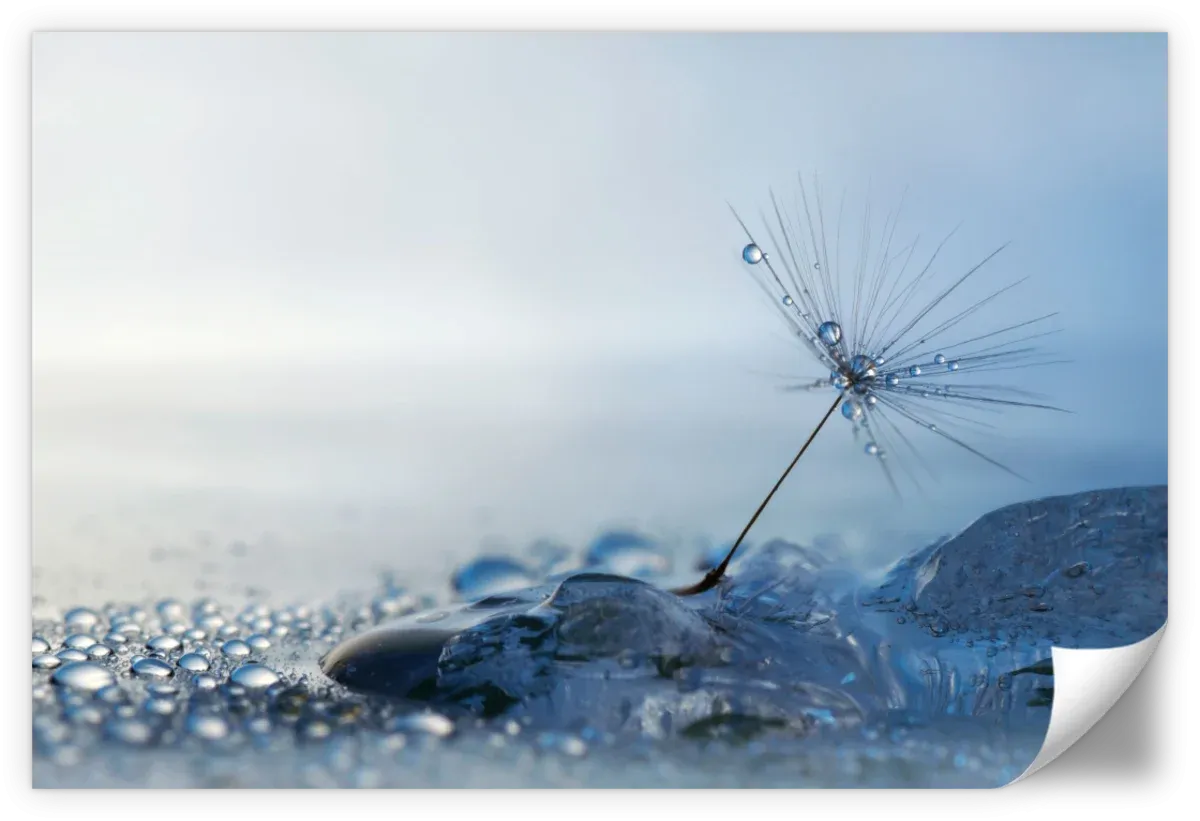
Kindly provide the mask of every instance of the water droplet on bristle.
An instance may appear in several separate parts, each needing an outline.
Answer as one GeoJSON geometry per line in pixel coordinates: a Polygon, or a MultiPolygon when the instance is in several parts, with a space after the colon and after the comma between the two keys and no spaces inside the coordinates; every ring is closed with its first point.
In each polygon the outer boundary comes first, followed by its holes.
{"type": "Polygon", "coordinates": [[[914,365],[910,367],[908,372],[910,376],[915,377],[920,376],[922,372],[919,366],[914,365]]]}
{"type": "Polygon", "coordinates": [[[824,344],[831,347],[838,344],[841,339],[842,333],[841,327],[838,323],[831,321],[826,321],[819,326],[818,331],[818,336],[824,344]]]}
{"type": "Polygon", "coordinates": [[[946,357],[942,354],[938,353],[934,358],[935,364],[941,365],[946,363],[946,357]]]}
{"type": "Polygon", "coordinates": [[[755,243],[750,243],[744,247],[742,254],[744,261],[749,264],[758,264],[763,258],[763,253],[759,247],[755,243]]]}

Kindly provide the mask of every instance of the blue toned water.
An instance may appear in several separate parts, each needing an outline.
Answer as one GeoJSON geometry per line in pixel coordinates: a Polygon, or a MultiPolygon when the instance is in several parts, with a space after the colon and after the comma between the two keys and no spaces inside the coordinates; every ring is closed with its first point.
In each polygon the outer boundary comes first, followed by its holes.
{"type": "Polygon", "coordinates": [[[519,557],[484,556],[457,569],[442,599],[407,592],[394,578],[369,595],[342,594],[334,603],[275,608],[255,603],[232,609],[213,599],[80,607],[57,619],[35,621],[33,681],[35,784],[107,786],[987,786],[1005,783],[1023,771],[1041,746],[1054,691],[1049,646],[1102,647],[1136,642],[1158,628],[1166,618],[1166,488],[1117,489],[1019,504],[990,513],[956,536],[914,552],[872,576],[850,568],[833,545],[814,547],[777,540],[749,549],[720,586],[700,596],[682,599],[665,591],[712,557],[679,558],[645,535],[615,531],[578,550],[542,542],[519,557]],[[91,653],[100,646],[111,652],[66,663],[64,653],[91,653]]]}

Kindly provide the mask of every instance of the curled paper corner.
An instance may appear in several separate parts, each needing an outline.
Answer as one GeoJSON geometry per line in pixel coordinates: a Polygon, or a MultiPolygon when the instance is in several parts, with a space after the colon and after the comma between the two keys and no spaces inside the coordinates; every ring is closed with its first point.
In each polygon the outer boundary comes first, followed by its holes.
{"type": "Polygon", "coordinates": [[[1165,629],[1165,623],[1155,633],[1140,642],[1122,647],[1102,649],[1080,649],[1052,648],[1054,692],[1048,729],[1040,751],[1028,768],[1009,785],[1018,783],[1056,759],[1091,729],[1114,705],[1138,676],[1158,645],[1165,629]]]}

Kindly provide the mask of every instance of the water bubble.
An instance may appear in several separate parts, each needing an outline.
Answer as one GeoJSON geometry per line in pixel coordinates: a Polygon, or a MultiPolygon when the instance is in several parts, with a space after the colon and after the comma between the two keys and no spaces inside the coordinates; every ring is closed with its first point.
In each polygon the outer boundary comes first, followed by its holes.
{"type": "Polygon", "coordinates": [[[75,608],[67,612],[64,617],[64,625],[69,628],[90,629],[100,622],[100,616],[95,611],[84,607],[75,608]]]}
{"type": "Polygon", "coordinates": [[[908,372],[910,376],[915,377],[920,376],[922,372],[921,367],[914,365],[909,368],[908,372]]]}
{"type": "Polygon", "coordinates": [[[32,639],[32,652],[35,654],[42,654],[47,652],[50,648],[49,643],[43,638],[39,636],[34,636],[32,639]]]}
{"type": "Polygon", "coordinates": [[[585,559],[586,564],[593,567],[602,566],[617,574],[632,577],[657,576],[670,570],[670,560],[652,540],[640,534],[626,531],[610,531],[600,535],[588,549],[585,559]]]}
{"type": "Polygon", "coordinates": [[[83,661],[64,665],[53,673],[51,681],[56,684],[70,689],[88,692],[94,692],[115,682],[115,677],[111,671],[97,663],[88,661],[83,661]]]}
{"type": "Polygon", "coordinates": [[[947,359],[943,354],[940,353],[934,356],[934,363],[938,365],[942,365],[946,363],[947,359]]]}
{"type": "Polygon", "coordinates": [[[782,303],[786,306],[793,306],[794,302],[793,298],[789,295],[785,294],[782,299],[782,303]]]}
{"type": "Polygon", "coordinates": [[[142,658],[133,663],[131,669],[136,675],[147,678],[167,678],[173,675],[173,670],[170,664],[159,659],[153,658],[142,658]]]}
{"type": "Polygon", "coordinates": [[[451,581],[453,589],[461,599],[474,599],[529,586],[533,581],[532,575],[524,565],[508,557],[496,556],[485,556],[476,559],[454,573],[451,581]]]}
{"type": "Polygon", "coordinates": [[[278,674],[270,668],[261,664],[250,663],[243,665],[231,673],[230,681],[251,690],[264,689],[280,681],[278,674]]]}
{"type": "Polygon", "coordinates": [[[874,442],[869,442],[864,446],[864,451],[867,455],[874,456],[878,455],[879,451],[878,445],[874,442]]]}
{"type": "Polygon", "coordinates": [[[821,324],[818,329],[818,336],[823,343],[830,347],[837,345],[841,341],[842,331],[841,327],[837,322],[831,321],[826,321],[821,324]]]}
{"type": "Polygon", "coordinates": [[[179,658],[177,663],[180,668],[192,672],[206,672],[210,667],[210,663],[208,659],[197,653],[188,653],[179,658]]]}
{"type": "Polygon", "coordinates": [[[239,639],[234,639],[224,643],[221,648],[223,654],[229,657],[238,658],[246,657],[250,654],[251,650],[247,643],[239,639]]]}
{"type": "Polygon", "coordinates": [[[178,649],[181,645],[180,640],[170,635],[158,635],[146,641],[146,647],[153,651],[166,653],[178,649]]]}
{"type": "Polygon", "coordinates": [[[764,255],[761,249],[755,243],[749,243],[744,248],[742,254],[744,261],[749,264],[757,264],[763,259],[764,255]]]}
{"type": "Polygon", "coordinates": [[[959,364],[957,361],[953,361],[947,364],[947,370],[952,372],[959,370],[959,364]]]}
{"type": "Polygon", "coordinates": [[[847,419],[853,421],[857,421],[861,419],[863,415],[863,410],[861,406],[857,401],[849,400],[842,404],[841,409],[842,415],[847,419]]]}
{"type": "Polygon", "coordinates": [[[58,667],[62,664],[62,660],[57,656],[49,654],[40,654],[34,656],[32,660],[32,667],[38,669],[53,669],[58,667]]]}

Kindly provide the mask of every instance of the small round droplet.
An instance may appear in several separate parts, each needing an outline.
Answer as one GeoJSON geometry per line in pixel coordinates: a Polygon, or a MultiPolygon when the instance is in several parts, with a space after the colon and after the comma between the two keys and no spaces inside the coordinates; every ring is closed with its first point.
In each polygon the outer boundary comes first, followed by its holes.
{"type": "Polygon", "coordinates": [[[843,416],[848,420],[853,421],[857,421],[861,419],[863,415],[863,411],[861,406],[857,401],[849,400],[842,404],[841,411],[843,416]]]}
{"type": "Polygon", "coordinates": [[[908,372],[910,376],[915,377],[920,376],[922,372],[921,367],[914,365],[910,367],[908,372]]]}
{"type": "Polygon", "coordinates": [[[208,659],[197,653],[188,653],[179,658],[177,663],[180,668],[192,672],[198,672],[200,673],[208,671],[210,667],[210,663],[208,659]]]}
{"type": "Polygon", "coordinates": [[[103,644],[97,643],[88,648],[86,652],[90,659],[101,659],[106,658],[111,655],[112,651],[111,648],[103,644]]]}
{"type": "Polygon", "coordinates": [[[956,361],[952,361],[947,364],[947,370],[952,372],[959,370],[959,363],[956,361]]]}
{"type": "Polygon", "coordinates": [[[278,674],[270,668],[264,665],[251,663],[243,665],[234,671],[230,676],[230,681],[249,689],[264,689],[280,681],[278,674]]]}
{"type": "Polygon", "coordinates": [[[782,303],[786,306],[793,306],[794,302],[793,298],[789,295],[785,294],[782,299],[782,303]]]}
{"type": "Polygon", "coordinates": [[[193,678],[193,684],[198,690],[205,691],[211,691],[216,689],[218,685],[218,680],[213,676],[207,673],[203,673],[193,678]]]}
{"type": "Polygon", "coordinates": [[[900,383],[900,378],[898,374],[894,373],[889,373],[885,380],[887,386],[891,388],[897,387],[900,383]]]}
{"type": "Polygon", "coordinates": [[[867,405],[873,407],[878,404],[878,398],[875,394],[871,393],[866,396],[864,400],[867,405]]]}
{"type": "Polygon", "coordinates": [[[744,261],[749,264],[756,264],[762,261],[764,255],[761,249],[754,243],[749,243],[744,248],[742,254],[744,261]]]}
{"type": "Polygon", "coordinates": [[[942,354],[940,353],[934,356],[934,363],[940,365],[946,364],[947,358],[942,354]]]}
{"type": "Polygon", "coordinates": [[[259,633],[256,633],[249,636],[245,640],[252,650],[259,651],[268,650],[271,646],[271,642],[267,637],[259,633]]]}
{"type": "Polygon", "coordinates": [[[864,446],[864,451],[867,455],[872,456],[877,456],[879,452],[878,445],[874,442],[869,442],[864,446]]]}
{"type": "Polygon", "coordinates": [[[242,658],[250,655],[251,649],[247,643],[239,639],[236,639],[225,642],[222,646],[222,653],[228,657],[237,658],[242,658]]]}
{"type": "Polygon", "coordinates": [[[133,664],[131,669],[136,675],[147,678],[167,678],[173,676],[173,670],[170,664],[159,659],[153,658],[141,658],[133,664]]]}
{"type": "Polygon", "coordinates": [[[840,342],[842,334],[841,326],[837,322],[831,321],[826,321],[821,324],[818,329],[818,336],[825,345],[831,347],[836,345],[840,342]]]}
{"type": "Polygon", "coordinates": [[[114,683],[115,678],[112,672],[102,665],[88,661],[67,664],[56,670],[50,680],[56,684],[70,689],[88,692],[94,692],[114,683]]]}

